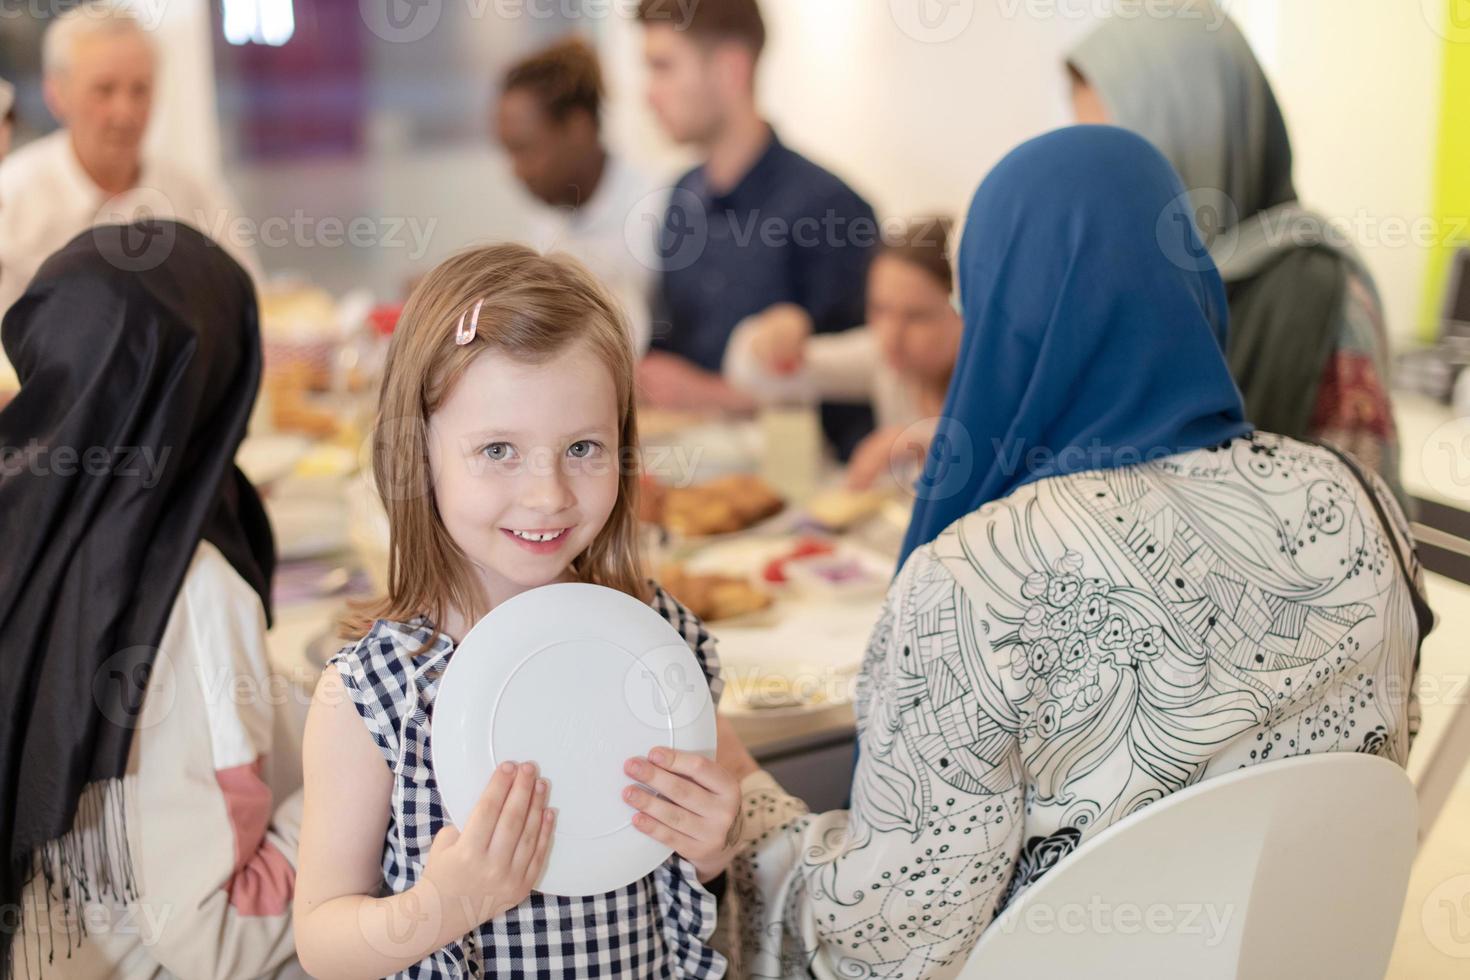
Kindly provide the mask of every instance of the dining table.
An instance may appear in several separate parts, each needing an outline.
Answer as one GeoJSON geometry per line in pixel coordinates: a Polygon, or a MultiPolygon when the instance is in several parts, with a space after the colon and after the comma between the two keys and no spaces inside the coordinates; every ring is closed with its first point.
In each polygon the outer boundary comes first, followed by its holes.
{"type": "MultiPolygon", "coordinates": [[[[647,558],[651,569],[676,561],[693,572],[741,576],[772,595],[771,606],[757,614],[705,623],[714,638],[725,684],[720,709],[758,760],[786,785],[798,788],[814,809],[843,806],[850,786],[854,741],[853,693],[870,632],[878,618],[907,520],[909,503],[893,484],[881,504],[852,525],[834,529],[815,522],[798,499],[790,499],[777,515],[739,532],[702,539],[652,533],[647,558]],[[827,590],[776,585],[761,575],[772,558],[813,535],[859,558],[866,574],[862,588],[827,590]]],[[[364,464],[366,456],[330,440],[311,440],[261,427],[246,440],[237,461],[261,492],[281,550],[268,648],[272,669],[286,681],[276,734],[276,782],[287,789],[300,782],[300,736],[313,689],[326,660],[346,642],[337,626],[349,602],[378,594],[386,583],[387,523],[364,464]]],[[[643,437],[643,456],[670,483],[693,486],[734,473],[761,473],[771,427],[759,418],[661,416],[652,412],[643,437]]],[[[842,468],[824,455],[813,469],[810,494],[841,486],[842,468]]]]}

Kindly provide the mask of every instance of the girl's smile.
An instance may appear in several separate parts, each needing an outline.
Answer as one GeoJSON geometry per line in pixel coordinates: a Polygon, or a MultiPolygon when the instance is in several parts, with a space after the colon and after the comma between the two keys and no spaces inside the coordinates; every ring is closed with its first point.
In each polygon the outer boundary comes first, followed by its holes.
{"type": "Polygon", "coordinates": [[[517,529],[501,528],[502,532],[531,553],[541,555],[554,554],[566,544],[571,528],[563,527],[552,529],[517,529]]]}

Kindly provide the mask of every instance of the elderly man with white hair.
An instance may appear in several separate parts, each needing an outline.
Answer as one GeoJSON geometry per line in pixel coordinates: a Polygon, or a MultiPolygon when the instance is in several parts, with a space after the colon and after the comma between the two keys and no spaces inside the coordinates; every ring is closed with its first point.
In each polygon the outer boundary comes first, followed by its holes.
{"type": "MultiPolygon", "coordinates": [[[[43,43],[44,96],[62,128],[15,151],[0,166],[0,314],[16,302],[43,261],[75,236],[93,225],[127,222],[147,214],[184,221],[213,236],[223,237],[238,209],[222,190],[145,153],[143,145],[153,101],[158,55],[154,39],[129,7],[112,0],[91,0],[61,15],[47,28],[43,43]]],[[[247,250],[223,243],[254,275],[258,267],[247,250]]]]}

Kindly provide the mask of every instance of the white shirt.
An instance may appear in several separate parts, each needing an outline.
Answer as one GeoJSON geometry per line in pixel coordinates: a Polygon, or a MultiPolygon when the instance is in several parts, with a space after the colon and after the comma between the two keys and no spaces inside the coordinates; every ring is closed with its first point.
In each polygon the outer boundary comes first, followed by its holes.
{"type": "MultiPolygon", "coordinates": [[[[76,157],[67,130],[61,128],[22,147],[0,163],[0,316],[20,297],[45,259],[87,228],[100,224],[123,223],[148,215],[187,222],[223,244],[255,279],[260,269],[248,247],[230,243],[231,224],[240,213],[237,205],[225,192],[157,160],[144,159],[137,187],[111,198],[91,180],[76,157]]],[[[0,388],[8,378],[13,383],[10,366],[0,353],[0,388]]]]}
{"type": "MultiPolygon", "coordinates": [[[[15,941],[18,963],[29,949],[32,964],[55,948],[55,974],[74,980],[152,980],[162,977],[212,977],[229,980],[294,974],[291,911],[303,797],[297,785],[281,800],[272,795],[272,750],[286,689],[272,676],[266,654],[264,609],[258,596],[213,544],[201,540],[174,602],[149,677],[122,784],[126,817],[121,829],[102,818],[104,806],[80,806],[72,829],[83,852],[95,855],[106,839],[107,853],[120,860],[116,834],[125,829],[137,894],[131,898],[100,892],[82,900],[79,912],[91,926],[84,941],[61,934],[59,904],[47,898],[43,876],[35,876],[22,895],[22,932],[15,941]]],[[[93,784],[86,793],[96,795],[105,784],[93,784]]],[[[44,966],[32,975],[53,975],[44,966]]]]}
{"type": "Polygon", "coordinates": [[[910,426],[922,420],[916,394],[906,380],[881,357],[873,330],[865,325],[834,333],[813,335],[807,340],[801,369],[785,377],[767,372],[754,353],[756,317],[749,317],[739,323],[729,339],[721,369],[726,380],[763,404],[807,404],[817,402],[872,404],[877,427],[910,426]]]}
{"type": "Polygon", "coordinates": [[[578,259],[606,286],[623,307],[631,329],[635,355],[640,356],[648,349],[650,334],[650,301],[658,270],[657,241],[669,191],[615,155],[608,154],[601,178],[591,197],[578,207],[544,208],[533,224],[530,242],[543,252],[564,251],[578,259]]]}

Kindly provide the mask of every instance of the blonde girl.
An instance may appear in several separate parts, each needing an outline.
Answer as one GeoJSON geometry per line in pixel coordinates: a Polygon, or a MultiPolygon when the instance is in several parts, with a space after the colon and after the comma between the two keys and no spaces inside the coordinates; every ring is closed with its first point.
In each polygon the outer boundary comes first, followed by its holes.
{"type": "Polygon", "coordinates": [[[533,760],[502,763],[462,829],[449,824],[436,787],[430,747],[434,698],[439,677],[466,631],[488,610],[525,590],[556,582],[582,581],[614,588],[647,601],[687,638],[717,698],[721,684],[712,641],[697,619],[644,576],[637,545],[637,438],[633,402],[633,358],[622,316],[603,289],[573,260],[509,244],[463,251],[433,270],[412,294],[395,335],[383,384],[373,455],[375,481],[390,522],[390,568],[388,594],[349,624],[354,641],[329,662],[317,687],[304,738],[306,797],[294,919],[300,961],[316,977],[722,976],[727,964],[706,942],[715,924],[715,899],[705,884],[722,875],[740,802],[734,779],[711,760],[661,747],[625,763],[635,827],[674,848],[675,854],[650,875],[613,893],[576,899],[533,892],[549,851],[556,818],[533,760]]]}

